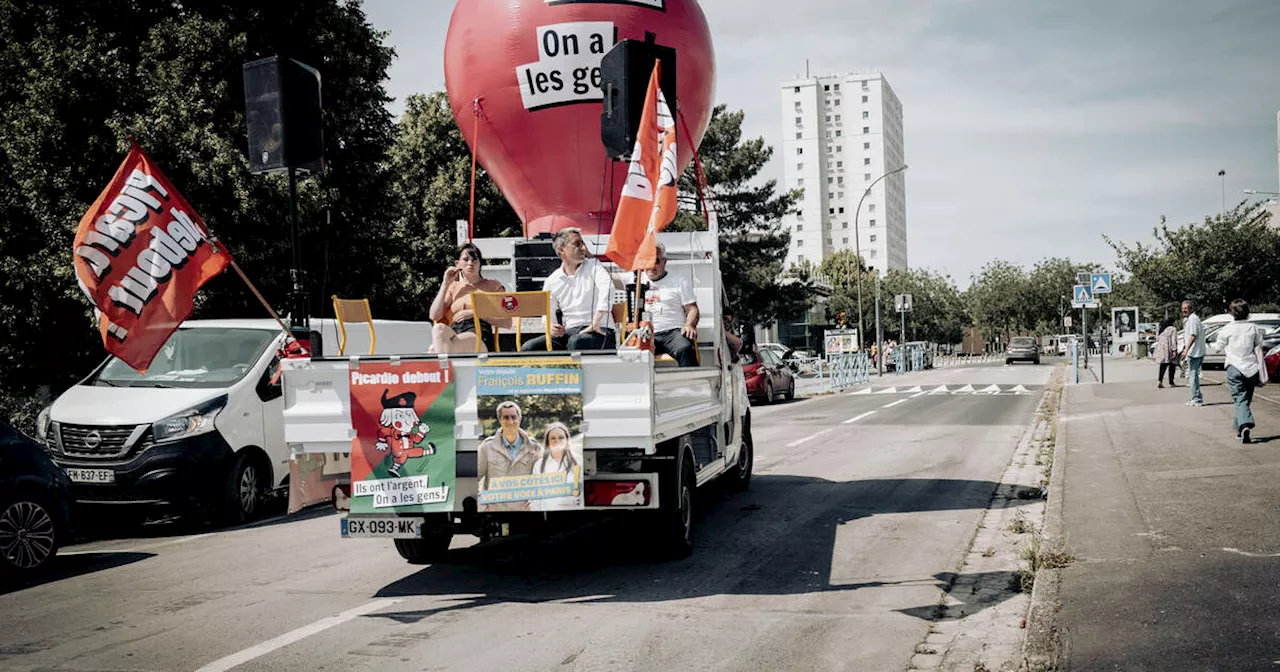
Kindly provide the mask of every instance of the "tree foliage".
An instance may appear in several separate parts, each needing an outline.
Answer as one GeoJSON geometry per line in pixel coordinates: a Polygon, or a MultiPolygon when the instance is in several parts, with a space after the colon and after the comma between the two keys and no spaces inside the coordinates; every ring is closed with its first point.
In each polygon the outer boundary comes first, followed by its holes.
{"type": "MultiPolygon", "coordinates": [[[[78,221],[124,159],[130,134],[158,163],[276,308],[285,309],[290,286],[287,181],[281,176],[250,175],[246,158],[242,64],[274,53],[296,58],[322,72],[327,171],[300,183],[299,228],[312,314],[321,315],[330,294],[371,297],[376,307],[391,309],[399,268],[379,261],[391,235],[383,160],[393,135],[383,83],[394,54],[367,22],[358,2],[326,0],[286,3],[73,1],[0,0],[0,203],[0,318],[24,328],[7,330],[0,340],[0,413],[25,425],[39,399],[72,383],[103,356],[99,338],[91,326],[91,309],[75,284],[70,247],[78,221]]],[[[211,282],[197,299],[196,317],[266,316],[240,281],[227,273],[211,282]]]]}
{"type": "MultiPolygon", "coordinates": [[[[769,325],[781,316],[803,312],[810,303],[811,290],[800,273],[783,272],[790,236],[781,223],[784,215],[794,210],[801,194],[797,191],[779,193],[776,180],[758,181],[757,177],[774,152],[761,138],[742,139],[743,111],[729,112],[723,104],[714,108],[699,151],[707,186],[706,191],[719,226],[722,278],[729,300],[743,323],[769,325]]],[[[679,185],[682,209],[668,231],[706,230],[707,225],[698,196],[699,192],[695,166],[691,165],[681,176],[679,185]]]]}
{"type": "Polygon", "coordinates": [[[1280,302],[1280,265],[1275,264],[1280,255],[1280,233],[1268,223],[1269,215],[1260,204],[1241,204],[1226,212],[1205,218],[1203,223],[1171,228],[1163,217],[1160,225],[1153,229],[1154,242],[1127,244],[1105,238],[1116,252],[1120,266],[1145,293],[1141,294],[1157,306],[1189,299],[1202,306],[1201,314],[1223,312],[1231,300],[1241,298],[1257,304],[1272,304],[1280,302]]]}

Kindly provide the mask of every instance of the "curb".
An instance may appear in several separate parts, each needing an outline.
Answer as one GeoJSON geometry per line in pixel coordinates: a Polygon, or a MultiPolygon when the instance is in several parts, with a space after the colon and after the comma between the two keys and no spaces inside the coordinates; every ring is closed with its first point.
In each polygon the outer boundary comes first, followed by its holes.
{"type": "MultiPolygon", "coordinates": [[[[1024,669],[1037,672],[1063,669],[1065,661],[1065,637],[1057,622],[1057,616],[1062,604],[1063,569],[1044,569],[1037,573],[1033,586],[1030,606],[1027,613],[1026,636],[1023,649],[1024,669]]],[[[1044,539],[1051,543],[1065,541],[1063,517],[1064,487],[1067,436],[1070,424],[1064,421],[1063,410],[1065,406],[1068,387],[1064,381],[1058,402],[1057,416],[1058,422],[1043,528],[1044,539]]]]}

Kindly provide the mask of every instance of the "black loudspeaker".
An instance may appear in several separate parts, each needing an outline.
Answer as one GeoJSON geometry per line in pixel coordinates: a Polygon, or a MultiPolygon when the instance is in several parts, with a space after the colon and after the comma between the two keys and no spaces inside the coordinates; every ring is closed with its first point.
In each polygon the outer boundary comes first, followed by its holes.
{"type": "Polygon", "coordinates": [[[248,134],[248,155],[251,171],[255,173],[284,171],[291,167],[306,172],[321,172],[324,168],[323,135],[320,72],[296,60],[275,56],[243,64],[246,122],[248,134]]]}
{"type": "Polygon", "coordinates": [[[601,119],[601,137],[609,158],[629,159],[636,141],[648,85],[655,61],[662,61],[660,86],[673,117],[677,114],[677,89],[676,50],[655,44],[653,33],[646,33],[646,41],[621,40],[601,60],[601,86],[604,93],[604,108],[601,119]]]}
{"type": "Polygon", "coordinates": [[[514,246],[513,255],[513,262],[516,274],[516,291],[541,291],[546,278],[563,263],[555,251],[551,239],[539,239],[517,241],[514,246]]]}

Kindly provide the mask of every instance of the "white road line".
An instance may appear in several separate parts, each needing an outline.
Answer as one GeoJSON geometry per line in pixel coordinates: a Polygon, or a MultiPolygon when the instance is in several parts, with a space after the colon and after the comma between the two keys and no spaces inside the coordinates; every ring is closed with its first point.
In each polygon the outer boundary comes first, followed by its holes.
{"type": "Polygon", "coordinates": [[[905,402],[908,399],[900,399],[885,405],[881,408],[890,408],[905,402]]]}
{"type": "Polygon", "coordinates": [[[854,423],[875,413],[877,411],[869,411],[862,414],[849,419],[842,422],[842,424],[850,424],[854,423]]]}
{"type": "Polygon", "coordinates": [[[400,601],[398,598],[377,600],[299,628],[254,646],[212,662],[200,668],[195,672],[225,672],[245,663],[305,638],[391,605],[400,601]]]}
{"type": "Polygon", "coordinates": [[[834,430],[836,428],[830,428],[825,430],[820,431],[809,436],[792,442],[786,445],[786,448],[794,448],[798,446],[821,436],[834,430]]]}
{"type": "Polygon", "coordinates": [[[917,393],[912,395],[910,398],[915,398],[926,394],[929,392],[923,391],[917,393]]]}

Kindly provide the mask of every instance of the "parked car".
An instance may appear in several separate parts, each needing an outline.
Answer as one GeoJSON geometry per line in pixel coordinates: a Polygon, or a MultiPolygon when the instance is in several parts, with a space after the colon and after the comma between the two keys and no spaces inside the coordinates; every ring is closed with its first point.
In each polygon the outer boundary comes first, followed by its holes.
{"type": "Polygon", "coordinates": [[[793,374],[772,349],[757,348],[753,351],[749,350],[743,353],[741,362],[749,397],[772,404],[780,395],[792,400],[795,395],[795,382],[793,374]]]}
{"type": "Polygon", "coordinates": [[[1034,337],[1013,337],[1005,353],[1005,361],[1006,365],[1010,365],[1016,361],[1029,361],[1037,365],[1040,365],[1040,350],[1034,337]]]}
{"type": "MultiPolygon", "coordinates": [[[[1202,366],[1209,368],[1220,369],[1225,368],[1225,355],[1217,344],[1217,337],[1222,327],[1230,322],[1217,322],[1205,325],[1205,356],[1202,366]]],[[[1272,313],[1256,313],[1249,316],[1248,320],[1257,326],[1264,341],[1264,350],[1268,341],[1280,341],[1280,315],[1272,313]]]]}
{"type": "Polygon", "coordinates": [[[1276,377],[1280,370],[1280,344],[1276,344],[1267,350],[1264,359],[1267,368],[1269,381],[1280,382],[1276,377]]]}
{"type": "Polygon", "coordinates": [[[8,424],[0,423],[0,578],[25,578],[45,570],[53,560],[59,548],[68,539],[71,519],[72,485],[65,472],[54,463],[40,443],[8,424]]]}

